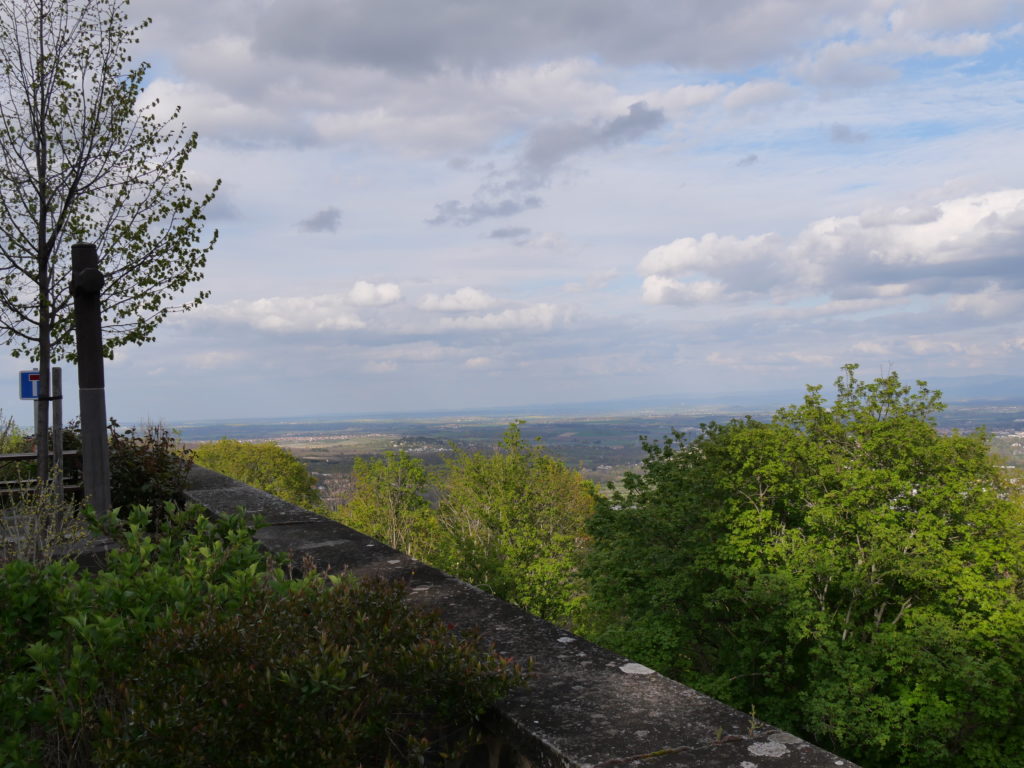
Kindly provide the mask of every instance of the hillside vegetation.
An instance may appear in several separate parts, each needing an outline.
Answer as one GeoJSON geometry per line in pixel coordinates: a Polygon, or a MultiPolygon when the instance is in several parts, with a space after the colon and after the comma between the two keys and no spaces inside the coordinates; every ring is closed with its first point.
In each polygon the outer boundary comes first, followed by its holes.
{"type": "Polygon", "coordinates": [[[428,474],[422,461],[401,453],[387,453],[382,457],[355,462],[355,495],[331,516],[556,623],[571,625],[577,620],[585,590],[578,569],[586,545],[586,523],[595,510],[594,486],[561,462],[547,455],[540,444],[524,441],[518,423],[511,424],[495,452],[455,451],[440,473],[428,474]]]}
{"type": "Polygon", "coordinates": [[[288,451],[272,443],[252,443],[224,438],[218,441],[199,445],[193,451],[194,460],[199,464],[263,490],[293,504],[312,510],[320,510],[322,506],[315,480],[303,464],[288,451]]]}
{"type": "Polygon", "coordinates": [[[860,381],[853,365],[845,367],[832,398],[810,386],[802,403],[778,410],[770,420],[744,419],[704,424],[693,436],[675,432],[661,440],[644,440],[645,460],[607,496],[523,434],[514,422],[495,451],[470,451],[455,445],[439,471],[400,451],[355,461],[353,496],[329,515],[536,613],[777,725],[868,766],[1024,766],[1024,519],[1020,497],[991,454],[986,432],[943,434],[934,421],[945,405],[923,382],[907,387],[896,374],[860,381]]]}
{"type": "Polygon", "coordinates": [[[466,748],[475,719],[524,678],[516,666],[492,653],[482,653],[476,638],[456,636],[438,617],[407,606],[403,585],[312,573],[296,579],[262,551],[242,515],[212,523],[197,506],[180,510],[168,505],[156,532],[149,509],[138,506],[98,523],[119,542],[103,570],[92,574],[65,560],[41,565],[18,559],[0,567],[0,765],[21,768],[41,766],[415,766],[435,763],[466,748]]]}
{"type": "Polygon", "coordinates": [[[943,407],[937,392],[902,385],[895,373],[866,384],[848,365],[829,404],[818,387],[810,387],[802,404],[781,409],[768,424],[750,419],[708,425],[689,443],[672,438],[649,443],[642,473],[629,475],[613,498],[600,501],[591,525],[593,543],[587,568],[592,636],[674,677],[869,766],[1021,766],[1024,737],[1021,676],[1024,671],[1024,529],[1020,504],[990,456],[985,433],[941,435],[933,425],[934,414],[943,407]]]}

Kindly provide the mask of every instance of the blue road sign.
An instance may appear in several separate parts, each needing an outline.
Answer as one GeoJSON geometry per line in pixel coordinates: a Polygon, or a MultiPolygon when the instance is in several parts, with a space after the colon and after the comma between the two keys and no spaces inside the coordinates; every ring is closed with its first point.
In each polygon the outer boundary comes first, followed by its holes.
{"type": "Polygon", "coordinates": [[[20,383],[20,399],[38,400],[39,395],[40,374],[38,370],[33,371],[19,371],[20,383]]]}

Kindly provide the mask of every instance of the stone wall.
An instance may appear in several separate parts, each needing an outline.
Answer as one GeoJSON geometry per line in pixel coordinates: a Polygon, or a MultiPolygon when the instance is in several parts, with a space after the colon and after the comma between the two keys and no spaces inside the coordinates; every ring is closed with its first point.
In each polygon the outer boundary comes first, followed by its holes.
{"type": "Polygon", "coordinates": [[[412,604],[439,610],[446,621],[457,627],[477,627],[501,654],[522,661],[533,659],[531,682],[499,703],[485,720],[489,739],[466,758],[464,768],[543,768],[558,766],[597,768],[607,766],[751,768],[856,768],[851,763],[627,659],[566,632],[472,586],[409,557],[347,527],[207,469],[196,466],[191,472],[188,496],[217,516],[239,511],[262,515],[268,525],[255,533],[267,550],[289,553],[297,563],[309,559],[318,569],[405,580],[412,604]]]}

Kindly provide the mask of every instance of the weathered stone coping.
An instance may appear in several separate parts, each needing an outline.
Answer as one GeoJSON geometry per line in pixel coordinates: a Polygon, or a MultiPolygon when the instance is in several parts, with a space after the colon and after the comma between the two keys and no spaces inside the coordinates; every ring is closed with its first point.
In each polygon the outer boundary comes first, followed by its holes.
{"type": "Polygon", "coordinates": [[[560,629],[443,572],[423,564],[356,531],[205,468],[194,467],[187,496],[217,516],[239,511],[262,515],[268,525],[254,534],[269,551],[290,553],[297,560],[310,557],[318,569],[405,580],[409,585],[411,603],[440,611],[444,620],[458,627],[477,627],[502,655],[521,660],[533,659],[533,673],[529,685],[512,693],[495,707],[486,724],[491,734],[490,749],[471,756],[464,765],[498,768],[517,766],[599,768],[614,766],[713,768],[857,768],[853,764],[789,734],[753,720],[744,713],[560,629]]]}

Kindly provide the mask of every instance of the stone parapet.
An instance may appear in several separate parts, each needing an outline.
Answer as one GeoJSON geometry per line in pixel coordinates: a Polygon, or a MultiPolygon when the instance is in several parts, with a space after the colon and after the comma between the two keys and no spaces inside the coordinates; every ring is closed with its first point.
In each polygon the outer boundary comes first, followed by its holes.
{"type": "Polygon", "coordinates": [[[193,467],[187,496],[217,516],[239,511],[263,517],[267,524],[254,535],[268,551],[288,553],[296,563],[312,562],[318,570],[399,579],[408,583],[410,603],[440,612],[445,621],[457,628],[478,628],[486,642],[493,643],[499,653],[522,662],[533,659],[530,683],[497,704],[485,719],[488,741],[467,757],[461,768],[520,768],[634,766],[652,768],[857,768],[854,764],[601,647],[566,632],[464,582],[424,564],[350,528],[300,508],[206,468],[193,467]]]}

